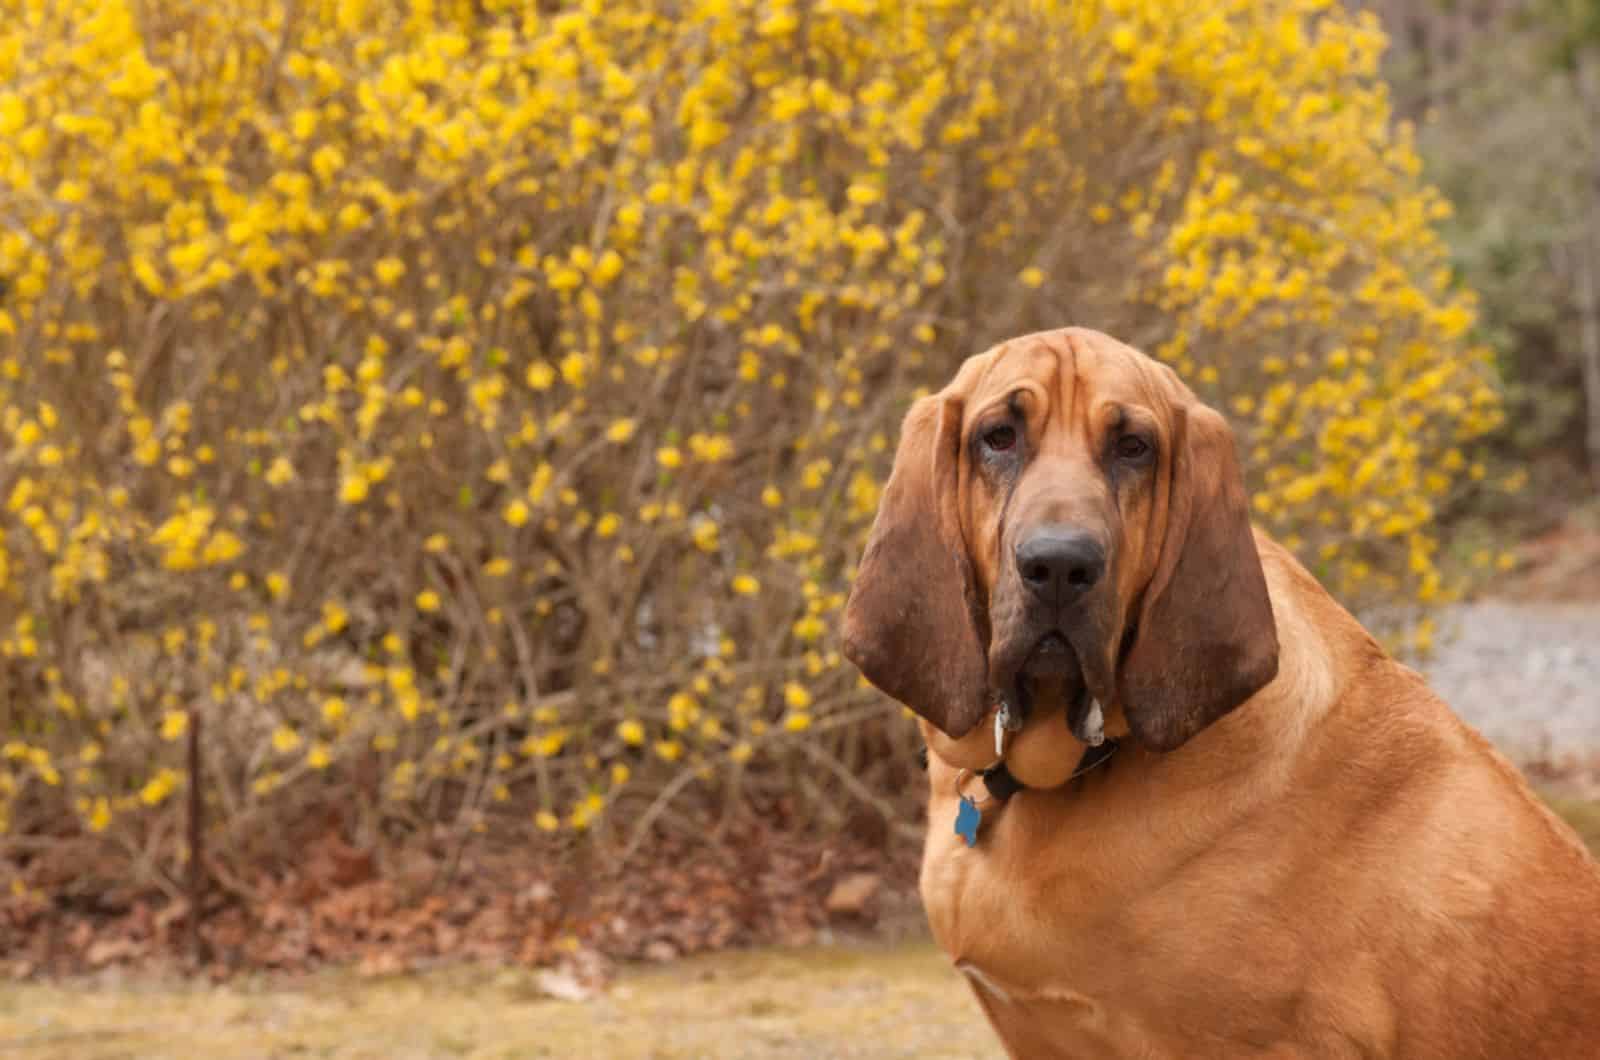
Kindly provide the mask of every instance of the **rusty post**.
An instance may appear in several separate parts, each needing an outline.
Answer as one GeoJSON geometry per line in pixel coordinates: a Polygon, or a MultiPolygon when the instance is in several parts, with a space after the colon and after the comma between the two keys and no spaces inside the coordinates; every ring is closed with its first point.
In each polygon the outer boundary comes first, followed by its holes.
{"type": "Polygon", "coordinates": [[[189,913],[188,920],[188,940],[191,960],[196,971],[203,965],[203,943],[200,930],[205,886],[201,747],[201,716],[199,710],[192,710],[188,730],[189,737],[187,752],[188,782],[187,832],[189,861],[188,886],[189,913]]]}

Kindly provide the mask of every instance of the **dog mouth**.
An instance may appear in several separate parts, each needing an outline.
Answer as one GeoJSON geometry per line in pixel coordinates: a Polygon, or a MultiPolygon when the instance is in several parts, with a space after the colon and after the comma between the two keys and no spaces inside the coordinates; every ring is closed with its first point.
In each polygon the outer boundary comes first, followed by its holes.
{"type": "Polygon", "coordinates": [[[1076,738],[1089,746],[1098,746],[1105,740],[1102,706],[1090,695],[1080,658],[1068,639],[1061,633],[1052,631],[1043,636],[1030,651],[1012,682],[1009,701],[1025,720],[1036,710],[1047,711],[1062,710],[1066,723],[1076,738]]]}

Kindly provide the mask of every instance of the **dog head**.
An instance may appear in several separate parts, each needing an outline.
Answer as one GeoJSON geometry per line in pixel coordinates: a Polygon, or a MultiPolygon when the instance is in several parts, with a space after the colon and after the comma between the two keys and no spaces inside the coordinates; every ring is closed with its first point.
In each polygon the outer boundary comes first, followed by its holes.
{"type": "Polygon", "coordinates": [[[1101,715],[1119,712],[1140,742],[1153,750],[1173,750],[1266,685],[1277,672],[1277,641],[1265,580],[1250,527],[1244,488],[1229,427],[1164,366],[1103,334],[1072,328],[1017,338],[969,359],[943,392],[919,400],[906,417],[893,469],[844,613],[844,651],[872,683],[953,738],[967,734],[1001,700],[1026,711],[1061,708],[1078,738],[1094,743],[1101,715]]]}

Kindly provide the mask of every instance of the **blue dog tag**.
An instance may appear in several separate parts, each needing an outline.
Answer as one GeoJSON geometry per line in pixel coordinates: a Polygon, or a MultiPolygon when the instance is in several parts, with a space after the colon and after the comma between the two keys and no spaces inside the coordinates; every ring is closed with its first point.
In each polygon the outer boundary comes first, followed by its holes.
{"type": "Polygon", "coordinates": [[[975,846],[979,827],[981,823],[981,812],[976,804],[965,796],[961,796],[959,800],[960,804],[954,827],[955,832],[963,838],[969,847],[975,846]]]}

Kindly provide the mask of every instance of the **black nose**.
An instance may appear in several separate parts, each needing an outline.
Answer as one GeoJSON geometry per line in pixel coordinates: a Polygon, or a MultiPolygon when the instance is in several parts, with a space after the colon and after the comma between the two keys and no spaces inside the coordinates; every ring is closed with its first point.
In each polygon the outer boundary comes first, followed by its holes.
{"type": "Polygon", "coordinates": [[[1040,599],[1058,604],[1070,602],[1095,585],[1103,576],[1106,564],[1104,549],[1092,535],[1085,531],[1062,527],[1045,527],[1033,532],[1016,547],[1015,558],[1021,581],[1040,599]]]}

